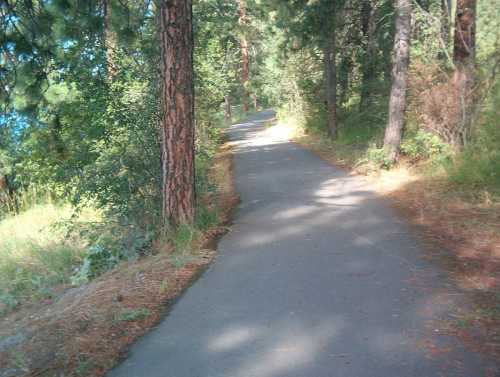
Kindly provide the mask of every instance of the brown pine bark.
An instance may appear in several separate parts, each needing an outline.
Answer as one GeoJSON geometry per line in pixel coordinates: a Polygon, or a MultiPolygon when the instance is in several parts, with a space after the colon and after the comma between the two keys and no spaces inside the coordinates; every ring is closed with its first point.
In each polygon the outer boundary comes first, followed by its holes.
{"type": "Polygon", "coordinates": [[[384,146],[387,158],[391,163],[395,162],[399,158],[400,148],[404,126],[404,121],[406,106],[406,98],[408,82],[408,70],[410,58],[411,7],[411,0],[396,0],[395,12],[395,21],[396,27],[393,51],[392,84],[389,105],[389,120],[385,131],[384,146]]]}
{"type": "Polygon", "coordinates": [[[161,0],[159,17],[161,52],[161,133],[162,141],[161,150],[163,181],[163,205],[162,212],[165,223],[171,226],[175,227],[183,223],[193,223],[195,216],[195,181],[194,150],[195,135],[194,106],[192,4],[192,0],[161,0]]]}
{"type": "Polygon", "coordinates": [[[325,42],[323,51],[324,55],[324,66],[326,97],[328,117],[328,128],[329,136],[334,139],[337,137],[337,99],[336,56],[336,34],[335,27],[333,26],[325,42]]]}
{"type": "Polygon", "coordinates": [[[250,67],[249,56],[249,51],[248,42],[245,35],[245,27],[247,23],[246,4],[245,0],[238,0],[239,24],[242,29],[242,33],[240,39],[240,45],[242,61],[242,70],[241,81],[243,89],[243,100],[242,98],[244,112],[249,112],[249,99],[250,95],[248,90],[249,80],[250,67]]]}
{"type": "Polygon", "coordinates": [[[465,145],[472,122],[473,104],[474,106],[473,92],[475,84],[475,66],[476,0],[458,0],[457,4],[455,22],[454,49],[454,55],[455,71],[452,79],[455,89],[456,87],[457,107],[460,112],[453,142],[457,148],[461,148],[465,145]]]}

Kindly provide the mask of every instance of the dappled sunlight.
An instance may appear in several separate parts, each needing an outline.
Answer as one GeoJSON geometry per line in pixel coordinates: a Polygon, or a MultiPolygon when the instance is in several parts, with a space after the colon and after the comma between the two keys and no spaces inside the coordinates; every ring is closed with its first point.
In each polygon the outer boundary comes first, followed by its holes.
{"type": "Polygon", "coordinates": [[[307,206],[299,206],[281,211],[276,213],[271,216],[275,219],[283,219],[281,220],[292,219],[304,216],[316,211],[318,209],[314,206],[309,206],[305,205],[307,206]]]}
{"type": "Polygon", "coordinates": [[[221,352],[228,351],[237,347],[239,347],[248,342],[253,340],[261,335],[264,329],[254,327],[240,326],[236,326],[231,328],[225,329],[221,334],[210,340],[208,346],[207,344],[207,349],[212,352],[221,352]]]}
{"type": "Polygon", "coordinates": [[[251,376],[268,377],[277,376],[287,372],[299,369],[307,364],[313,363],[319,356],[325,352],[328,345],[343,328],[344,324],[342,320],[338,318],[331,318],[324,321],[313,328],[309,327],[305,327],[301,328],[300,324],[296,324],[293,328],[281,331],[278,327],[273,334],[268,334],[270,342],[255,355],[229,374],[232,376],[239,377],[251,376]],[[280,334],[288,334],[284,336],[280,334]]]}
{"type": "MultiPolygon", "coordinates": [[[[132,368],[139,375],[164,376],[166,369],[155,366],[135,367],[135,360],[146,356],[159,360],[179,376],[276,377],[377,376],[438,376],[447,360],[436,358],[455,344],[433,320],[446,318],[459,296],[442,294],[447,282],[428,262],[418,257],[419,246],[408,228],[377,197],[367,179],[344,174],[288,141],[281,133],[264,128],[264,122],[252,121],[232,128],[231,136],[238,145],[234,150],[236,186],[241,196],[241,204],[230,231],[219,243],[219,258],[182,299],[149,342],[150,347],[141,349],[122,369],[132,368]]],[[[459,348],[453,356],[470,364],[472,370],[481,370],[484,360],[464,353],[459,348]]]]}

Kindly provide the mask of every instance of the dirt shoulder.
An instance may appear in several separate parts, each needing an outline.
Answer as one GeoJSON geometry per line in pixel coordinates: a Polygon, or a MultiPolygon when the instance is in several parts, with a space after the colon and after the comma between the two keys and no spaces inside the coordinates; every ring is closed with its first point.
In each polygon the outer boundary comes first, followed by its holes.
{"type": "Polygon", "coordinates": [[[393,170],[375,172],[365,167],[356,166],[355,152],[346,158],[345,149],[339,156],[332,143],[324,143],[319,136],[291,133],[291,139],[320,156],[324,160],[345,170],[351,174],[361,174],[366,176],[380,195],[386,198],[391,205],[414,226],[421,240],[429,246],[422,257],[436,264],[447,273],[452,287],[465,297],[467,304],[457,305],[450,321],[441,324],[449,333],[460,337],[469,346],[500,360],[500,203],[493,201],[488,193],[459,187],[448,182],[445,177],[430,177],[420,172],[420,168],[403,163],[393,170]]]}
{"type": "Polygon", "coordinates": [[[215,246],[219,237],[226,232],[231,213],[238,201],[233,185],[231,145],[227,142],[218,150],[210,176],[211,182],[217,189],[202,200],[216,208],[220,220],[218,225],[207,230],[194,241],[191,252],[181,259],[173,257],[166,246],[158,245],[156,253],[122,264],[87,285],[67,290],[54,301],[23,308],[0,319],[0,377],[27,376],[101,376],[126,354],[128,346],[161,320],[171,305],[198,276],[215,257],[215,246]]]}

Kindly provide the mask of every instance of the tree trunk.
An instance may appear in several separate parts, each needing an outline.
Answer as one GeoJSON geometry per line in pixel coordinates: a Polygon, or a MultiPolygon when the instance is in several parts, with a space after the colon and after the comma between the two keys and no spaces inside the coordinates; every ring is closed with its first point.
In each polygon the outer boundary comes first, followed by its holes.
{"type": "Polygon", "coordinates": [[[370,0],[365,0],[363,4],[362,13],[362,30],[364,38],[366,42],[364,55],[363,57],[361,70],[362,72],[362,78],[360,98],[360,111],[365,110],[371,104],[372,89],[374,86],[374,81],[376,78],[376,67],[375,62],[377,45],[376,34],[376,20],[377,22],[376,10],[372,5],[370,0]]]}
{"type": "Polygon", "coordinates": [[[454,47],[454,62],[456,68],[452,80],[457,92],[456,95],[458,103],[456,107],[460,110],[459,123],[456,128],[454,143],[456,147],[461,148],[465,145],[472,122],[473,107],[474,101],[473,96],[473,92],[475,84],[475,52],[476,16],[476,0],[458,0],[457,3],[455,24],[454,47]]]}
{"type": "Polygon", "coordinates": [[[244,112],[249,112],[249,98],[250,96],[248,88],[249,84],[249,74],[250,70],[249,65],[249,53],[248,42],[245,35],[245,27],[247,23],[246,6],[245,0],[238,0],[239,10],[239,24],[242,29],[242,33],[240,39],[240,44],[242,60],[242,70],[241,81],[243,89],[243,100],[242,98],[244,112]]]}
{"type": "Polygon", "coordinates": [[[224,98],[224,115],[225,121],[227,125],[230,125],[232,121],[232,117],[231,106],[230,100],[228,95],[227,94],[224,98]]]}
{"type": "Polygon", "coordinates": [[[392,84],[389,105],[389,120],[385,131],[384,146],[388,160],[392,163],[396,161],[399,157],[401,143],[404,126],[404,121],[406,106],[406,102],[408,71],[410,56],[411,9],[411,0],[396,0],[395,21],[396,27],[393,54],[392,84]]]}
{"type": "Polygon", "coordinates": [[[352,74],[352,70],[353,66],[351,60],[349,56],[343,58],[339,68],[338,81],[339,86],[340,90],[340,94],[338,103],[342,106],[345,104],[348,99],[349,90],[350,86],[350,77],[352,74]]]}
{"type": "Polygon", "coordinates": [[[252,97],[253,105],[255,111],[258,111],[258,104],[257,97],[256,93],[252,93],[252,97]]]}
{"type": "Polygon", "coordinates": [[[106,64],[107,70],[108,80],[112,80],[112,79],[116,74],[117,69],[115,60],[114,56],[117,45],[117,38],[116,34],[112,29],[111,19],[112,15],[112,9],[111,0],[104,0],[104,37],[106,56],[106,64]]]}
{"type": "Polygon", "coordinates": [[[195,130],[194,111],[193,56],[192,0],[162,0],[160,7],[161,79],[161,130],[162,142],[161,147],[163,186],[162,190],[163,198],[162,214],[166,224],[175,227],[182,223],[193,223],[195,216],[195,178],[194,155],[195,130]]]}
{"type": "Polygon", "coordinates": [[[327,39],[324,43],[324,65],[326,97],[328,117],[328,131],[331,138],[335,139],[337,136],[337,95],[336,60],[336,34],[335,25],[330,25],[332,28],[327,39]]]}
{"type": "Polygon", "coordinates": [[[2,199],[2,192],[5,198],[4,202],[8,209],[10,211],[17,214],[19,213],[19,205],[16,193],[16,190],[10,178],[6,175],[0,175],[0,202],[2,199]]]}

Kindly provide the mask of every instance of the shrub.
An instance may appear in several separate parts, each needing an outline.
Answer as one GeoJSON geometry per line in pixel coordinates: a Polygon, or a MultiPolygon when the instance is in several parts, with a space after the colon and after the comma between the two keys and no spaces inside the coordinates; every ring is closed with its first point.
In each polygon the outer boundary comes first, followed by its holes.
{"type": "Polygon", "coordinates": [[[132,259],[145,252],[156,235],[155,230],[145,231],[132,225],[119,224],[110,222],[101,222],[89,224],[74,224],[70,232],[78,233],[80,237],[86,239],[89,245],[86,250],[82,264],[75,271],[71,279],[72,284],[77,285],[84,283],[115,267],[121,261],[132,259]]]}
{"type": "Polygon", "coordinates": [[[401,146],[401,152],[405,155],[409,157],[414,161],[425,159],[430,159],[445,155],[450,155],[451,153],[450,147],[445,143],[436,135],[424,130],[418,130],[416,133],[405,138],[401,146]]]}
{"type": "Polygon", "coordinates": [[[455,163],[449,167],[450,179],[457,183],[479,186],[486,186],[500,192],[500,126],[499,122],[500,116],[500,83],[497,83],[484,103],[477,123],[474,130],[472,141],[466,147],[463,153],[457,157],[455,163]]]}
{"type": "Polygon", "coordinates": [[[392,165],[392,161],[388,158],[386,153],[384,149],[383,148],[379,148],[375,145],[373,145],[367,149],[366,154],[366,158],[365,162],[370,162],[374,164],[378,167],[389,169],[392,165]]]}

